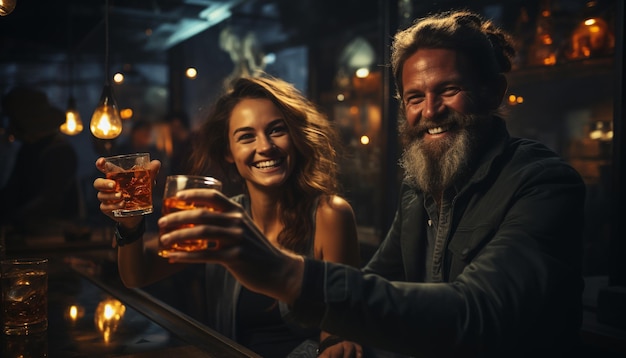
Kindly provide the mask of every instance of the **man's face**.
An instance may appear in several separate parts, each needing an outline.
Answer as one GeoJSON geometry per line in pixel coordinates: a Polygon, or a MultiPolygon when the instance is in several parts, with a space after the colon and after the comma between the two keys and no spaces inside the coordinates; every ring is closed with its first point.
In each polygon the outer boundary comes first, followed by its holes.
{"type": "Polygon", "coordinates": [[[490,115],[485,114],[485,96],[478,93],[479,88],[465,57],[455,51],[447,49],[421,49],[406,60],[403,66],[402,78],[403,84],[402,102],[407,119],[400,126],[401,141],[406,145],[401,161],[407,179],[423,190],[432,194],[438,194],[467,172],[468,166],[476,151],[479,144],[477,138],[483,137],[492,120],[490,115]]]}

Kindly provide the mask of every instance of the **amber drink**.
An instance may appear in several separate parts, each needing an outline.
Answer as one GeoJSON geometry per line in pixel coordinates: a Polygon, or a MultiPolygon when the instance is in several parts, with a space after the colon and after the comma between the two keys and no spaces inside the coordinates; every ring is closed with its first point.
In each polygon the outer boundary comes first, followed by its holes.
{"type": "Polygon", "coordinates": [[[115,181],[116,185],[115,190],[121,193],[124,205],[121,209],[112,210],[115,217],[123,217],[141,215],[152,213],[153,209],[152,198],[152,182],[149,168],[150,158],[149,153],[134,153],[136,154],[120,155],[106,158],[106,177],[115,181]]]}
{"type": "MultiPolygon", "coordinates": [[[[176,193],[181,190],[199,188],[204,188],[222,190],[222,183],[218,180],[212,177],[181,175],[167,176],[165,187],[164,199],[162,208],[163,216],[178,211],[202,208],[210,210],[215,210],[210,203],[182,200],[176,197],[176,193]]],[[[170,252],[176,252],[183,251],[187,252],[205,250],[210,248],[208,240],[200,239],[195,239],[177,243],[168,246],[163,244],[159,239],[159,256],[167,257],[170,252]]],[[[175,228],[179,229],[187,227],[192,227],[195,225],[191,224],[175,228]]]]}
{"type": "Polygon", "coordinates": [[[48,315],[47,310],[48,302],[47,298],[48,284],[47,259],[11,259],[0,261],[1,271],[0,275],[2,298],[1,302],[2,312],[2,332],[7,335],[27,335],[46,331],[48,326],[48,315]]]}

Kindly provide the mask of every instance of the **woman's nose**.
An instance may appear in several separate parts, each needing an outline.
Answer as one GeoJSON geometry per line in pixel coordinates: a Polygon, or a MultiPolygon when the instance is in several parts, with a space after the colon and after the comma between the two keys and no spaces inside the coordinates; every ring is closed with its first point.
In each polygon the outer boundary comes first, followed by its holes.
{"type": "Polygon", "coordinates": [[[275,145],[271,138],[270,138],[266,136],[262,136],[259,138],[258,145],[258,151],[261,152],[266,152],[272,150],[275,146],[275,145]]]}

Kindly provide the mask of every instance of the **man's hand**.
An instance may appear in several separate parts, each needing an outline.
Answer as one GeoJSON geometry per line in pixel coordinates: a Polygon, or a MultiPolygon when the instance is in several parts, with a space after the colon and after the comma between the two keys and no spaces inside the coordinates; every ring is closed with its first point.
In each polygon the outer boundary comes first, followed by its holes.
{"type": "Polygon", "coordinates": [[[242,207],[214,189],[190,189],[178,193],[177,197],[183,200],[209,202],[214,210],[200,208],[172,213],[161,218],[158,223],[161,231],[165,233],[160,238],[167,246],[174,242],[192,239],[205,239],[211,242],[210,249],[194,252],[175,252],[167,254],[170,262],[181,262],[192,263],[205,262],[223,264],[239,282],[250,290],[264,294],[289,304],[294,302],[300,293],[304,269],[304,258],[277,248],[269,242],[242,207]]]}

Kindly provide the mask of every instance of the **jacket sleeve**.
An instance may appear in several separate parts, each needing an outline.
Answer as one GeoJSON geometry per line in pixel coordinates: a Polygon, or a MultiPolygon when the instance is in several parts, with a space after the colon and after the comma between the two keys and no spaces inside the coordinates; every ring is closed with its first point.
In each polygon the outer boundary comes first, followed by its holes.
{"type": "Polygon", "coordinates": [[[402,265],[402,261],[397,259],[402,256],[400,240],[401,220],[399,211],[397,211],[394,218],[392,225],[386,237],[382,242],[370,260],[363,269],[363,272],[368,273],[375,273],[384,277],[390,280],[405,280],[404,271],[402,265]]]}
{"type": "Polygon", "coordinates": [[[532,351],[548,343],[543,353],[564,348],[562,338],[576,333],[582,284],[578,266],[584,202],[584,185],[577,173],[567,166],[542,163],[533,164],[506,180],[503,185],[517,186],[510,198],[502,198],[505,214],[493,235],[453,281],[445,283],[416,283],[392,281],[345,266],[324,262],[307,261],[302,296],[307,298],[293,307],[295,316],[306,317],[307,308],[316,307],[322,319],[309,317],[308,323],[316,322],[324,330],[367,345],[422,357],[475,356],[517,356],[521,350],[532,351]],[[529,336],[537,340],[524,341],[529,336]]]}
{"type": "Polygon", "coordinates": [[[380,275],[388,280],[397,281],[418,281],[417,275],[423,271],[422,263],[423,246],[420,240],[425,240],[424,223],[421,219],[425,214],[422,203],[416,203],[421,199],[417,195],[415,190],[404,183],[400,192],[400,205],[394,217],[391,227],[386,236],[370,260],[364,268],[362,272],[380,275]]]}

